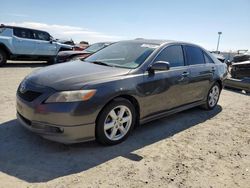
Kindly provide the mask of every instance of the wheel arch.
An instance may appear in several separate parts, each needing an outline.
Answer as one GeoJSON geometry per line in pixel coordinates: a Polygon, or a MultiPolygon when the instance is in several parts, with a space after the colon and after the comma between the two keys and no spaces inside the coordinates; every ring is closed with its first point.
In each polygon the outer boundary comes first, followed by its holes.
{"type": "Polygon", "coordinates": [[[223,85],[222,81],[218,79],[218,80],[215,81],[215,83],[218,83],[220,87],[221,91],[223,89],[223,85]]]}
{"type": "Polygon", "coordinates": [[[136,122],[135,126],[138,126],[139,125],[140,113],[140,107],[138,102],[136,98],[131,95],[125,94],[120,94],[122,95],[118,95],[114,97],[105,104],[101,109],[98,114],[95,122],[97,123],[98,119],[99,119],[100,115],[107,105],[108,105],[112,102],[116,100],[123,99],[125,99],[131,102],[131,104],[135,107],[136,117],[136,122]]]}
{"type": "Polygon", "coordinates": [[[5,44],[1,43],[0,44],[0,49],[4,51],[6,53],[7,57],[7,59],[9,59],[11,55],[11,53],[9,49],[7,48],[5,44]]]}

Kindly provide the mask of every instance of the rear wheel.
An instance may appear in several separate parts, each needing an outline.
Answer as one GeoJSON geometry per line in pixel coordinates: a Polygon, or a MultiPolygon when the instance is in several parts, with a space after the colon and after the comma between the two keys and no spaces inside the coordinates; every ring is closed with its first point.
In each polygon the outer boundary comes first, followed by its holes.
{"type": "Polygon", "coordinates": [[[7,60],[5,51],[4,51],[0,49],[0,66],[4,66],[2,65],[6,64],[7,60]]]}
{"type": "Polygon", "coordinates": [[[119,99],[116,99],[105,107],[102,112],[101,112],[97,121],[96,130],[96,140],[102,144],[108,145],[112,145],[117,144],[125,140],[133,129],[135,122],[135,115],[136,115],[134,106],[128,100],[121,98],[117,98],[119,99]]]}
{"type": "Polygon", "coordinates": [[[220,85],[216,82],[210,89],[207,96],[207,100],[205,105],[203,105],[204,108],[208,110],[212,110],[217,105],[220,95],[221,90],[220,85]]]}

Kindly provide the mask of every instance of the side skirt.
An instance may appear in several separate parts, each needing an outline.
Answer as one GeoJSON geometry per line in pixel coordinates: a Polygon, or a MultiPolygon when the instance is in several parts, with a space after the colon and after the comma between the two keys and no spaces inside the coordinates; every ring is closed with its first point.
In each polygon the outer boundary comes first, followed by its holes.
{"type": "Polygon", "coordinates": [[[179,107],[166,111],[161,112],[159,113],[148,116],[140,120],[140,124],[144,124],[151,121],[165,117],[182,111],[198,106],[199,106],[205,103],[205,101],[200,101],[196,102],[186,105],[179,107]]]}

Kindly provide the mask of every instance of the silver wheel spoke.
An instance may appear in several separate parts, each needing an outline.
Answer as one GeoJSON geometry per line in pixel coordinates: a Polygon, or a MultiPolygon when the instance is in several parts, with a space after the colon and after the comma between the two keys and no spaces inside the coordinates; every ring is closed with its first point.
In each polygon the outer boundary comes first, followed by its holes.
{"type": "Polygon", "coordinates": [[[117,119],[118,116],[117,115],[113,109],[109,114],[113,120],[117,119]]]}
{"type": "Polygon", "coordinates": [[[124,115],[126,109],[123,107],[122,106],[119,112],[119,116],[121,119],[124,115]]]}
{"type": "Polygon", "coordinates": [[[105,123],[104,128],[104,130],[106,130],[110,129],[114,127],[114,122],[113,121],[109,123],[105,123]]]}
{"type": "Polygon", "coordinates": [[[126,129],[121,125],[119,128],[120,131],[122,135],[125,135],[126,133],[126,129]]]}
{"type": "Polygon", "coordinates": [[[116,135],[118,129],[117,129],[115,126],[112,130],[110,137],[113,139],[116,135]]]}
{"type": "Polygon", "coordinates": [[[122,119],[121,123],[125,123],[129,121],[130,121],[131,118],[132,117],[128,116],[123,118],[122,119]]]}

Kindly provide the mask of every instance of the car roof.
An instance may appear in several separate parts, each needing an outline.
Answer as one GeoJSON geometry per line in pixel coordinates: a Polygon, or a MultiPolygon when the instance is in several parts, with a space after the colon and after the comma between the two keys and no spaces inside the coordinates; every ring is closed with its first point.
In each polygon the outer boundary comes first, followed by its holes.
{"type": "Polygon", "coordinates": [[[38,31],[49,33],[46,31],[41,30],[30,28],[22,27],[18,26],[14,26],[1,24],[0,27],[1,28],[8,28],[12,29],[16,28],[21,29],[28,29],[38,31]]]}
{"type": "MultiPolygon", "coordinates": [[[[202,47],[196,44],[195,44],[188,42],[179,41],[173,40],[155,39],[149,39],[141,38],[137,38],[133,40],[125,40],[125,42],[132,42],[147,43],[152,44],[159,45],[159,46],[171,43],[180,44],[191,45],[199,47],[203,49],[202,47]]],[[[122,42],[124,41],[119,41],[122,42]]]]}

